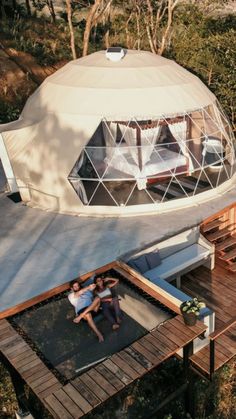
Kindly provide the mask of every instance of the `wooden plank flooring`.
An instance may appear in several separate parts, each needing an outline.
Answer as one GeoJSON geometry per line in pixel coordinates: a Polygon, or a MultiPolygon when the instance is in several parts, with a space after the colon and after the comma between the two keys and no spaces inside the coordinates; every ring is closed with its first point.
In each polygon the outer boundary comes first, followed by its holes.
{"type": "Polygon", "coordinates": [[[216,314],[216,330],[221,327],[236,315],[236,275],[227,270],[216,261],[216,265],[215,270],[211,271],[204,267],[197,268],[190,273],[182,277],[182,290],[192,296],[199,296],[216,314]]]}
{"type": "MultiPolygon", "coordinates": [[[[182,278],[182,290],[192,297],[197,296],[206,302],[207,306],[215,312],[216,316],[216,331],[221,328],[233,319],[236,315],[236,274],[229,271],[217,261],[215,269],[211,271],[204,267],[201,267],[196,269],[182,278]]],[[[224,364],[229,361],[232,357],[236,355],[236,326],[233,326],[232,328],[217,338],[215,342],[215,366],[217,370],[219,368],[224,364]]],[[[210,371],[209,358],[210,351],[208,345],[190,358],[194,366],[203,371],[208,375],[210,371]]]]}
{"type": "Polygon", "coordinates": [[[192,327],[186,326],[181,315],[177,315],[127,347],[63,386],[36,354],[6,320],[0,320],[0,350],[50,412],[54,418],[70,419],[74,418],[78,419],[86,414],[131,383],[162,363],[206,330],[205,326],[201,321],[192,327]]]}

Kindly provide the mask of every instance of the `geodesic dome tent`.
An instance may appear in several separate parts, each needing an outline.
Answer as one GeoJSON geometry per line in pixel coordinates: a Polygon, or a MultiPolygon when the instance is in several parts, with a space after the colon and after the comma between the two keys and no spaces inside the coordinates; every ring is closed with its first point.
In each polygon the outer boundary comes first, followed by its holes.
{"type": "Polygon", "coordinates": [[[45,80],[27,102],[19,120],[1,127],[2,147],[9,158],[8,165],[12,170],[12,175],[16,180],[22,199],[32,205],[46,209],[69,213],[112,214],[154,211],[176,206],[187,205],[199,199],[207,199],[220,191],[227,189],[235,170],[235,157],[232,131],[226,118],[215,97],[198,78],[172,61],[145,51],[124,50],[117,48],[110,51],[100,51],[83,58],[70,62],[45,80]]]}

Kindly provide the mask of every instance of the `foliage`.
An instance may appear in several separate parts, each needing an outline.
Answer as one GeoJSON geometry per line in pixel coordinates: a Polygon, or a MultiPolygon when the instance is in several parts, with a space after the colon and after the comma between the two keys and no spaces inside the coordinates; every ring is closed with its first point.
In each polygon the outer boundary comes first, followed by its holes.
{"type": "Polygon", "coordinates": [[[180,307],[181,307],[181,311],[188,314],[191,313],[193,313],[198,316],[200,313],[200,309],[205,307],[205,303],[202,302],[197,299],[196,297],[192,299],[184,302],[185,303],[182,303],[180,307]]]}
{"type": "Polygon", "coordinates": [[[20,112],[20,111],[19,107],[7,103],[0,100],[0,124],[7,123],[14,120],[18,119],[20,112]]]}
{"type": "Polygon", "coordinates": [[[7,371],[1,362],[0,363],[0,417],[2,418],[6,418],[11,419],[15,418],[15,414],[14,411],[18,409],[18,407],[17,403],[10,376],[7,372],[7,371]]]}
{"type": "Polygon", "coordinates": [[[232,15],[224,17],[204,17],[203,12],[196,7],[190,5],[178,12],[172,34],[172,41],[166,56],[174,59],[179,63],[197,75],[215,94],[227,113],[235,130],[236,100],[236,71],[235,67],[236,45],[236,17],[232,15]]]}
{"type": "Polygon", "coordinates": [[[21,18],[14,20],[14,24],[10,21],[4,24],[2,28],[4,35],[8,40],[8,45],[13,48],[30,54],[36,58],[38,63],[43,66],[53,65],[62,60],[67,60],[71,58],[71,54],[69,44],[69,32],[67,26],[64,22],[59,22],[55,24],[52,24],[41,19],[26,19],[21,18]]]}

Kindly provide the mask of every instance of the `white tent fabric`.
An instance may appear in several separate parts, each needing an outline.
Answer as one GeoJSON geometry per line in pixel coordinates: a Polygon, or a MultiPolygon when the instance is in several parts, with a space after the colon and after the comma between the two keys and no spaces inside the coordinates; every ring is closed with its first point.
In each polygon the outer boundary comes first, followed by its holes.
{"type": "Polygon", "coordinates": [[[104,51],[97,52],[86,57],[70,62],[45,80],[27,102],[22,115],[24,117],[30,114],[33,120],[41,119],[45,112],[61,114],[99,115],[100,117],[109,116],[113,119],[128,120],[134,117],[143,116],[149,117],[163,114],[167,115],[199,109],[212,103],[216,98],[198,78],[173,61],[145,51],[128,50],[124,58],[117,62],[112,62],[107,59],[104,51]]]}
{"type": "MultiPolygon", "coordinates": [[[[74,168],[78,171],[83,162],[79,158],[84,151],[89,156],[92,166],[99,159],[96,169],[100,177],[92,180],[102,183],[104,179],[108,182],[127,180],[127,190],[130,180],[137,179],[139,189],[146,187],[146,178],[162,172],[172,172],[174,167],[185,167],[187,157],[191,163],[186,145],[186,126],[182,124],[171,128],[180,146],[182,153],[177,153],[166,147],[154,147],[159,134],[159,128],[141,133],[143,166],[141,173],[137,163],[137,148],[134,144],[134,137],[127,133],[125,139],[127,146],[84,149],[98,129],[99,135],[103,135],[106,143],[117,137],[117,126],[121,122],[152,120],[150,121],[182,119],[187,114],[192,122],[195,114],[196,118],[203,118],[199,110],[216,106],[216,98],[198,78],[174,62],[149,52],[127,50],[122,60],[115,62],[108,60],[104,50],[70,62],[46,79],[28,100],[18,121],[0,126],[3,143],[11,164],[14,176],[23,200],[33,206],[60,212],[78,214],[82,211],[91,214],[100,212],[98,208],[83,208],[83,203],[89,203],[88,190],[79,178],[76,185],[77,195],[68,179],[74,168]],[[104,129],[106,123],[100,126],[102,121],[113,121],[108,124],[111,136],[104,129]],[[116,159],[121,164],[119,178],[115,166],[116,159]],[[135,153],[127,150],[133,148],[135,153]],[[78,160],[79,166],[75,167],[78,160]]],[[[193,123],[192,135],[195,149],[199,150],[201,146],[201,127],[193,123]]],[[[229,137],[219,114],[217,125],[224,141],[229,137]]],[[[229,138],[227,155],[231,155],[234,162],[233,149],[229,138]]]]}

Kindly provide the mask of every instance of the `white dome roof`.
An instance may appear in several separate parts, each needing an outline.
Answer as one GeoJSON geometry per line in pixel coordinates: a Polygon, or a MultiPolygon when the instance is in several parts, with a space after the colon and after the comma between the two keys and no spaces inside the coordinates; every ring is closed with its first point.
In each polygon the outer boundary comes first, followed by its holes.
{"type": "Polygon", "coordinates": [[[215,97],[199,79],[173,61],[145,51],[127,50],[123,59],[117,62],[110,61],[106,56],[106,51],[100,51],[79,59],[70,62],[45,80],[28,101],[23,111],[23,116],[38,121],[47,112],[70,114],[75,114],[117,118],[146,117],[174,114],[179,114],[204,107],[215,101],[215,97]]]}

